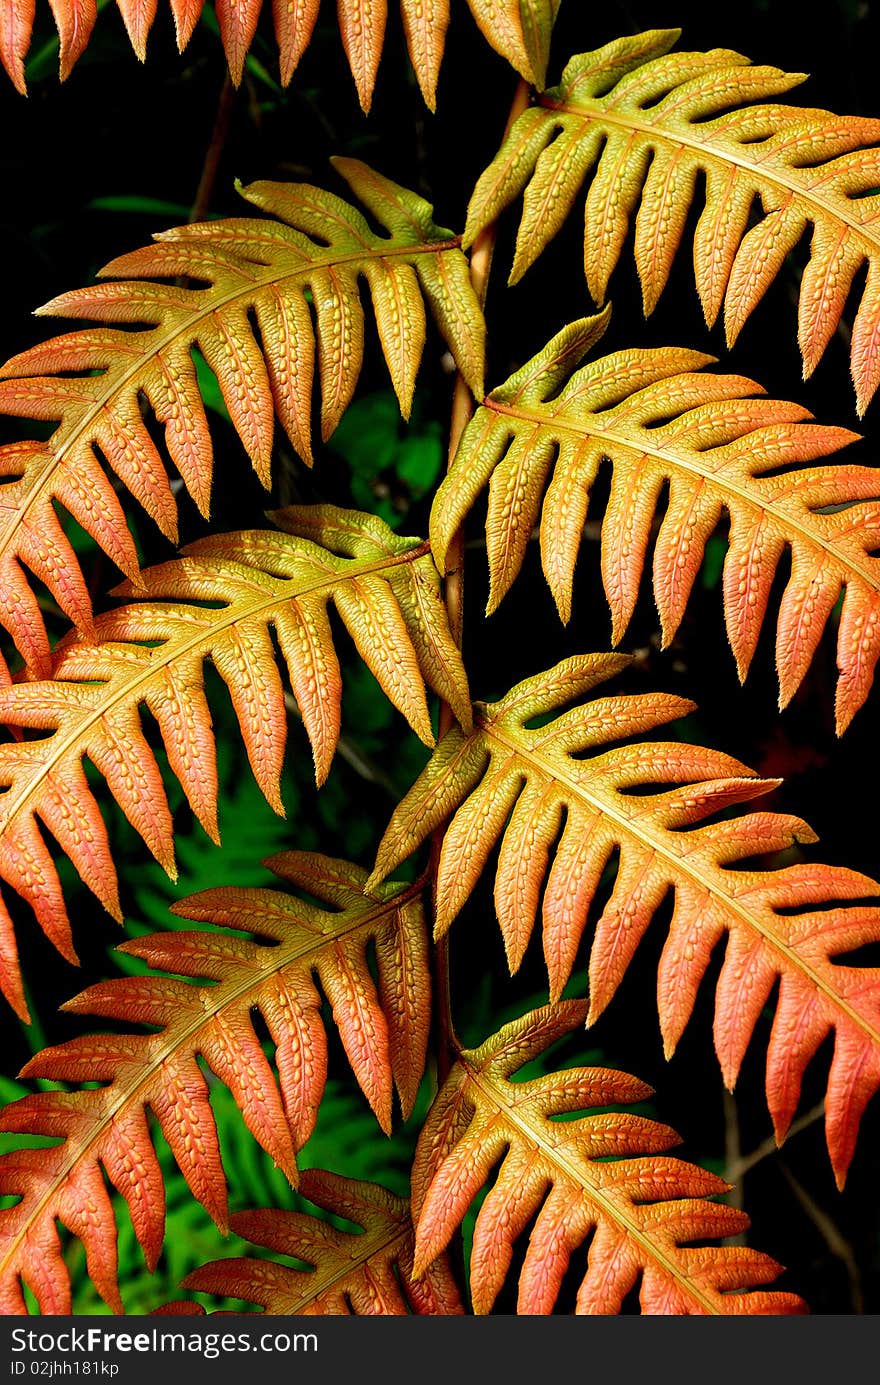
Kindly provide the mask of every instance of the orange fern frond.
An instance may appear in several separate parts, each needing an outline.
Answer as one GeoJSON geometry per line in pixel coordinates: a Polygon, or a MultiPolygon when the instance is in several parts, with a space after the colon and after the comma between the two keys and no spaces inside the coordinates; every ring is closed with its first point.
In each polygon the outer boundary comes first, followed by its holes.
{"type": "Polygon", "coordinates": [[[671,1056],[689,1018],[715,946],[726,936],[727,946],[716,989],[715,1044],[725,1083],[732,1088],[761,1012],[780,984],[767,1060],[766,1093],[777,1137],[781,1142],[795,1113],[805,1067],[828,1035],[836,1039],[826,1101],[826,1135],[833,1168],[841,1185],[853,1155],[861,1113],[880,1084],[880,969],[836,963],[834,958],[880,939],[880,909],[866,903],[880,888],[871,878],[841,867],[802,863],[775,870],[746,868],[747,859],[816,839],[800,819],[762,810],[714,821],[716,814],[760,796],[777,786],[723,753],[680,742],[631,743],[631,739],[693,710],[693,705],[669,694],[607,695],[583,703],[579,699],[627,665],[624,656],[592,655],[573,658],[520,684],[496,704],[475,704],[474,730],[451,729],[389,822],[371,881],[380,880],[452,813],[443,841],[434,896],[437,936],[444,934],[469,897],[496,841],[501,841],[495,885],[495,903],[511,971],[518,969],[530,939],[543,888],[543,941],[552,999],[558,999],[575,963],[589,910],[607,863],[617,860],[615,885],[594,930],[589,969],[591,1023],[607,1007],[656,911],[670,892],[675,903],[658,970],[658,1008],[666,1055],[671,1056]],[[528,722],[576,699],[578,704],[535,730],[528,722]]]}
{"type": "Polygon", "coordinates": [[[164,432],[164,447],[202,513],[208,512],[212,471],[211,441],[192,350],[196,346],[217,377],[229,414],[260,479],[268,486],[276,412],[301,458],[311,463],[310,417],[316,356],[320,373],[322,435],[332,434],[354,391],[361,367],[365,325],[358,284],[363,277],[371,292],[381,343],[401,408],[408,415],[426,333],[425,299],[464,376],[480,393],[485,327],[464,257],[453,234],[434,225],[429,204],[355,160],[338,159],[335,166],[388,234],[378,235],[355,208],[334,195],[306,184],[254,183],[242,195],[278,220],[238,218],[183,227],[158,235],[156,244],[113,261],[101,273],[118,281],[62,295],[39,312],[124,325],[98,326],[65,334],[16,356],[0,370],[0,412],[58,423],[48,442],[17,442],[0,449],[0,617],[34,673],[46,676],[49,658],[43,620],[25,570],[43,581],[66,614],[85,632],[91,633],[91,604],[81,569],[53,506],[58,503],[71,513],[129,578],[137,574],[137,557],[119,499],[102,465],[102,458],[172,542],[177,538],[177,509],[166,465],[143,415],[143,400],[164,432]],[[201,288],[160,282],[178,277],[200,282],[201,288]]]}
{"type": "Polygon", "coordinates": [[[877,469],[847,464],[807,465],[856,439],[848,430],[820,425],[800,406],[756,397],[762,388],[744,377],[696,374],[713,358],[682,349],[622,350],[573,370],[603,333],[608,311],[565,327],[543,350],[483,400],[461,439],[452,467],[434,499],[430,531],[434,558],[443,571],[450,542],[481,489],[490,482],[486,532],[491,585],[487,610],[494,610],[518,574],[539,513],[542,565],[563,621],[570,618],[573,576],[592,487],[603,459],[613,465],[610,498],[602,522],[601,565],[616,643],[623,637],[636,603],[654,521],[661,499],[668,502],[653,548],[653,585],[665,646],[675,636],[711,535],[726,510],[731,524],[723,577],[724,619],[741,681],[745,678],[764,623],[776,570],[787,548],[792,568],[781,600],[775,644],[782,707],[790,701],[806,672],[840,593],[845,590],[838,633],[837,730],[841,734],[868,696],[880,650],[880,514],[877,469]]]}
{"type": "MultiPolygon", "coordinates": [[[[313,1204],[361,1227],[361,1233],[342,1231],[305,1213],[265,1208],[233,1214],[230,1221],[232,1231],[257,1245],[306,1263],[311,1269],[295,1269],[269,1259],[227,1258],[203,1266],[186,1276],[182,1288],[253,1302],[270,1315],[460,1315],[465,1312],[446,1256],[439,1256],[418,1280],[413,1275],[414,1238],[409,1203],[376,1184],[345,1178],[327,1171],[314,1169],[303,1171],[297,1190],[313,1204]]],[[[193,1305],[169,1305],[165,1311],[192,1310],[193,1305]]]]}
{"type": "MultiPolygon", "coordinates": [[[[279,783],[288,724],[283,691],[270,630],[274,631],[311,744],[318,784],[326,778],[339,735],[341,679],[326,607],[332,601],[361,655],[393,703],[427,744],[434,744],[425,693],[425,680],[470,724],[466,677],[439,593],[439,578],[425,544],[394,534],[380,519],[325,505],[280,510],[275,518],[294,532],[256,531],[205,538],[186,550],[188,555],[147,570],[139,578],[138,595],[151,598],[101,615],[95,621],[96,645],[79,638],[65,641],[53,656],[53,680],[0,686],[0,723],[41,730],[46,736],[0,744],[0,877],[30,904],[49,939],[69,960],[76,961],[61,885],[39,824],[48,828],[83,880],[112,914],[120,919],[116,872],[98,802],[84,772],[84,758],[98,768],[115,800],[166,871],[174,873],[172,819],[159,765],[141,727],[141,706],[155,717],[173,771],[205,830],[217,841],[217,788],[213,732],[203,682],[203,663],[210,658],[229,690],[255,776],[271,807],[283,814],[279,783]]],[[[0,988],[20,1014],[27,1015],[11,918],[0,900],[0,988]]]]}
{"type": "Polygon", "coordinates": [[[560,82],[519,118],[474,192],[464,240],[465,246],[525,188],[525,199],[511,281],[519,279],[564,222],[587,178],[584,251],[587,285],[600,304],[635,215],[635,253],[646,313],[653,309],[666,283],[700,180],[705,178],[705,198],[694,236],[695,280],[709,325],[723,307],[728,343],[732,342],[806,230],[812,228],[810,257],[801,281],[798,332],[806,376],[815,368],[837,326],[849,292],[862,265],[867,264],[867,278],[853,326],[851,364],[860,415],[880,383],[880,193],[880,121],[782,105],[771,100],[804,80],[804,76],[752,64],[737,52],[669,53],[680,31],[656,30],[622,39],[571,59],[560,82]],[[765,215],[749,230],[750,220],[758,202],[765,215]]]}
{"type": "Polygon", "coordinates": [[[623,1072],[585,1067],[567,1069],[527,1081],[513,1081],[515,1072],[584,1020],[585,1005],[567,1002],[523,1015],[476,1049],[463,1051],[430,1110],[419,1139],[413,1172],[413,1215],[417,1217],[415,1269],[423,1272],[443,1249],[496,1166],[498,1172],[476,1218],[470,1265],[474,1312],[489,1313],[507,1274],[515,1240],[535,1218],[519,1280],[519,1314],[553,1313],[572,1254],[589,1240],[586,1269],[577,1291],[576,1314],[615,1314],[637,1284],[642,1311],[649,1314],[779,1314],[805,1311],[797,1295],[753,1287],[774,1281],[782,1268],[765,1254],[742,1247],[704,1244],[742,1231],[749,1223],[744,1213],[709,1199],[730,1187],[714,1174],[665,1153],[681,1141],[672,1129],[634,1113],[591,1109],[633,1104],[651,1095],[651,1088],[623,1072]]]}
{"type": "MultiPolygon", "coordinates": [[[[551,31],[562,0],[467,0],[481,33],[527,80],[540,87],[544,84],[551,31]]],[[[388,0],[336,0],[340,33],[363,111],[369,111],[385,38],[388,0]]],[[[433,111],[449,16],[449,0],[400,0],[401,15],[410,58],[426,103],[433,111]]],[[[311,39],[319,13],[320,0],[289,0],[284,5],[273,0],[272,9],[282,85],[288,85],[311,39]]],[[[34,0],[0,0],[0,62],[19,92],[26,94],[25,60],[30,45],[35,11],[34,0]]],[[[239,85],[261,13],[262,0],[216,0],[216,15],[233,83],[239,85]]],[[[60,40],[59,75],[64,81],[87,46],[97,17],[96,0],[49,0],[60,40]]],[[[157,8],[156,0],[116,0],[132,46],[139,60],[145,61],[147,41],[157,8]]],[[[185,49],[203,9],[204,0],[170,0],[179,51],[185,49]]]]}
{"type": "Polygon", "coordinates": [[[152,1110],[194,1195],[223,1230],[227,1224],[225,1177],[201,1059],[231,1091],[252,1134],[294,1183],[297,1152],[309,1137],[324,1088],[327,1058],[316,976],[333,1009],[333,1016],[357,1080],[384,1130],[390,1128],[393,1085],[406,1115],[411,1111],[424,1066],[430,1014],[430,976],[419,883],[364,892],[365,871],[347,862],[294,851],[269,859],[270,868],[321,905],[272,889],[217,888],[192,897],[173,908],[179,915],[236,931],[171,931],[126,943],[119,949],[173,975],[132,976],[95,985],[63,1007],[71,1011],[153,1026],[155,1033],[92,1034],[46,1050],[31,1060],[21,1075],[68,1082],[100,1081],[105,1085],[81,1091],[42,1091],[8,1105],[0,1118],[2,1130],[58,1137],[53,1148],[22,1149],[0,1157],[0,1190],[21,1200],[0,1213],[0,1313],[24,1313],[22,1282],[34,1293],[43,1313],[70,1313],[69,1283],[55,1219],[84,1242],[91,1279],[109,1306],[121,1313],[116,1276],[116,1230],[113,1207],[101,1170],[124,1197],[149,1266],[155,1266],[165,1233],[163,1184],[146,1117],[152,1110]],[[276,1080],[253,1027],[252,1010],[259,1010],[275,1046],[276,1080]],[[367,955],[374,949],[378,981],[373,980],[367,955]]]}

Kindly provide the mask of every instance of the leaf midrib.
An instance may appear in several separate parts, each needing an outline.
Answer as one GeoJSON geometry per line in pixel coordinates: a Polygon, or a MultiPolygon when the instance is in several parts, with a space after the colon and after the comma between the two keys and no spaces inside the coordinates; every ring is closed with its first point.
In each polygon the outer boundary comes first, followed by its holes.
{"type": "Polygon", "coordinates": [[[496,1084],[485,1078],[484,1071],[473,1068],[463,1055],[460,1059],[474,1085],[484,1094],[500,1113],[514,1125],[532,1145],[536,1146],[549,1161],[558,1165],[574,1187],[582,1187],[608,1218],[622,1227],[644,1252],[647,1258],[657,1261],[665,1272],[708,1312],[714,1315],[722,1315],[723,1309],[685,1274],[671,1257],[647,1235],[642,1231],[619,1203],[585,1180],[584,1171],[571,1161],[561,1149],[550,1144],[544,1137],[540,1126],[523,1117],[516,1106],[505,1101],[502,1095],[498,1095],[496,1084]]]}
{"type": "MultiPolygon", "coordinates": [[[[259,990],[266,980],[313,952],[320,952],[323,947],[366,929],[375,932],[380,921],[390,914],[400,913],[422,893],[424,882],[421,878],[387,901],[376,901],[375,906],[356,918],[347,928],[328,933],[315,934],[314,941],[268,946],[257,956],[272,957],[275,965],[263,967],[256,981],[251,973],[240,980],[222,981],[213,985],[193,985],[192,990],[202,1007],[193,1017],[168,1026],[161,1036],[166,1042],[157,1043],[140,1074],[130,1086],[125,1086],[92,1123],[90,1129],[81,1140],[69,1134],[64,1139],[75,1147],[33,1206],[19,1231],[13,1236],[0,1264],[0,1276],[18,1248],[72,1170],[85,1159],[119,1112],[136,1101],[143,1107],[145,1100],[139,1096],[163,1064],[227,1008],[232,1006],[249,992],[259,990]]],[[[295,918],[294,927],[307,928],[309,923],[295,918]]],[[[114,1078],[106,1091],[111,1092],[120,1078],[114,1078]]],[[[321,910],[330,918],[339,917],[330,910],[321,910]]],[[[189,1051],[194,1055],[199,1050],[194,1043],[189,1051]]],[[[259,1007],[258,998],[250,1008],[259,1007]]],[[[141,1035],[147,1042],[151,1036],[141,1035]]]]}
{"type": "Polygon", "coordinates": [[[673,866],[669,883],[675,889],[675,873],[684,873],[711,897],[718,899],[724,910],[735,915],[741,923],[755,932],[780,955],[792,970],[804,977],[880,1050],[880,1032],[852,1007],[844,996],[834,989],[826,978],[739,901],[735,899],[723,888],[724,873],[719,866],[716,878],[699,869],[691,855],[683,856],[677,853],[663,840],[671,833],[645,826],[644,817],[629,819],[609,802],[567,773],[564,764],[536,752],[512,735],[507,734],[496,722],[480,721],[481,731],[489,738],[493,738],[508,751],[564,785],[575,798],[580,798],[590,807],[673,866]]]}
{"type": "MultiPolygon", "coordinates": [[[[165,348],[194,330],[198,324],[235,301],[290,280],[307,280],[315,271],[363,261],[378,261],[391,257],[410,257],[428,254],[438,254],[460,248],[460,236],[448,240],[354,251],[346,254],[328,252],[309,261],[307,265],[254,279],[243,288],[237,287],[188,315],[184,323],[162,333],[159,325],[149,330],[160,333],[158,339],[150,338],[150,350],[140,355],[136,362],[118,372],[107,370],[114,383],[67,430],[62,420],[45,447],[51,450],[51,460],[47,465],[35,468],[38,474],[28,493],[15,508],[16,519],[0,537],[0,561],[16,536],[18,527],[25,522],[46,491],[54,495],[53,480],[57,469],[65,464],[69,450],[90,433],[92,422],[105,410],[111,409],[117,397],[131,380],[137,377],[149,362],[159,357],[165,348]]],[[[253,261],[243,261],[248,267],[261,268],[253,261]]],[[[192,292],[211,295],[213,288],[192,292]]],[[[13,379],[42,378],[24,376],[13,379]]]]}
{"type": "MultiPolygon", "coordinates": [[[[503,404],[488,395],[483,407],[552,432],[568,433],[580,439],[604,441],[619,448],[638,452],[662,463],[667,469],[676,468],[700,479],[709,486],[736,497],[747,505],[771,516],[785,529],[792,530],[810,546],[822,550],[834,560],[863,580],[869,588],[880,592],[880,566],[873,572],[848,553],[843,554],[836,543],[812,529],[794,513],[771,500],[765,500],[726,474],[710,470],[699,465],[699,452],[691,460],[641,438],[635,439],[612,428],[604,428],[594,422],[592,427],[535,409],[503,404]]],[[[609,461],[615,462],[615,456],[609,451],[609,461]]],[[[735,513],[728,501],[728,511],[735,513]]],[[[855,500],[852,504],[866,503],[855,500]]],[[[757,482],[762,478],[751,478],[757,482]]]]}

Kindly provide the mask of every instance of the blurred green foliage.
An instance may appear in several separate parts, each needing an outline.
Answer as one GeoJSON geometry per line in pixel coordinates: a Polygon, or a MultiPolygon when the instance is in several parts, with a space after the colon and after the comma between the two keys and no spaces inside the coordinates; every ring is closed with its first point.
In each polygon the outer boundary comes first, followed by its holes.
{"type": "Polygon", "coordinates": [[[432,491],[438,481],[443,463],[443,426],[438,418],[424,418],[420,395],[416,396],[412,415],[408,424],[402,421],[394,393],[389,389],[356,399],[347,410],[329,442],[329,447],[343,458],[349,467],[352,497],[357,507],[377,514],[392,527],[400,529],[414,503],[432,491]]]}

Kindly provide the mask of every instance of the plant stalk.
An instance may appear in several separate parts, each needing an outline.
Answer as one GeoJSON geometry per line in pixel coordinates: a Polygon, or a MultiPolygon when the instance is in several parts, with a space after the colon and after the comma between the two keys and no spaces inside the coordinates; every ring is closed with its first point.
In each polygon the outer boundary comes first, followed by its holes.
{"type": "Polygon", "coordinates": [[[236,94],[236,90],[227,71],[220,93],[211,137],[205,156],[198,186],[188,219],[190,224],[203,221],[208,213],[221,159],[229,133],[236,94]]]}
{"type": "MultiPolygon", "coordinates": [[[[437,1027],[437,1077],[441,1086],[462,1048],[453,1020],[451,999],[449,942],[446,935],[434,943],[434,1009],[437,1027]]],[[[459,528],[448,548],[444,598],[450,630],[457,645],[462,646],[464,587],[464,528],[459,528]]],[[[482,231],[473,244],[470,259],[470,277],[481,308],[485,306],[489,277],[497,236],[497,224],[494,220],[482,231]]],[[[474,402],[469,386],[459,370],[455,380],[451,413],[447,469],[452,465],[462,434],[474,411],[474,402]]],[[[525,79],[519,79],[504,131],[505,140],[516,118],[529,106],[530,88],[525,79]]],[[[432,835],[429,870],[429,878],[435,891],[444,829],[442,823],[432,835]]],[[[452,710],[444,700],[439,708],[438,741],[450,730],[455,720],[452,710]]]]}

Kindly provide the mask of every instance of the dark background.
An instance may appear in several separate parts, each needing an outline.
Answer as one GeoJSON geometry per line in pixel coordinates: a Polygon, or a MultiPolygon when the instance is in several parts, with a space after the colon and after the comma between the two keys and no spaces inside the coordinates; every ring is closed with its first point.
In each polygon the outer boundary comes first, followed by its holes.
{"type": "MultiPolygon", "coordinates": [[[[28,100],[1,81],[0,249],[5,265],[0,356],[22,349],[48,332],[29,312],[61,291],[89,282],[102,263],[186,217],[196,198],[222,97],[224,63],[215,27],[203,20],[183,56],[176,53],[167,6],[161,5],[143,67],[132,55],[115,7],[103,10],[86,54],[63,87],[54,76],[51,17],[39,0],[28,100]]],[[[460,230],[471,188],[498,145],[516,79],[479,37],[462,0],[454,5],[435,117],[426,111],[408,67],[394,3],[371,115],[361,114],[339,40],[333,7],[325,0],[316,35],[288,91],[276,87],[270,14],[264,14],[244,82],[231,100],[207,214],[239,214],[233,179],[305,179],[344,192],[326,160],[335,153],[358,156],[434,200],[438,223],[460,230]]],[[[620,688],[665,688],[694,699],[701,709],[680,732],[728,751],[768,775],[786,777],[772,804],[805,817],[822,837],[811,857],[878,872],[876,693],[840,743],[833,730],[834,640],[830,630],[793,705],[778,715],[770,618],[746,688],[740,688],[722,626],[717,557],[707,565],[672,649],[658,651],[655,614],[647,587],[623,645],[638,656],[620,688]]],[[[242,787],[235,731],[216,687],[218,734],[228,733],[229,801],[224,803],[226,856],[217,856],[180,809],[183,870],[175,895],[110,808],[107,815],[127,863],[124,897],[132,927],[163,926],[167,902],[216,879],[242,880],[237,868],[282,845],[308,845],[369,861],[395,792],[407,787],[420,760],[398,720],[387,715],[370,681],[353,669],[346,694],[346,730],[392,781],[384,784],[340,764],[323,795],[315,796],[301,734],[294,728],[287,794],[289,830],[242,787]]],[[[813,77],[791,100],[835,110],[876,115],[880,12],[873,4],[715,3],[596,4],[563,0],[550,69],[554,81],[568,55],[642,28],[681,26],[686,47],[727,47],[813,77]]],[[[803,1294],[816,1314],[880,1310],[880,1117],[870,1108],[846,1191],[836,1193],[818,1120],[754,1166],[744,1182],[744,1200],[755,1227],[749,1240],[791,1267],[781,1283],[803,1294]]],[[[664,1063],[656,1018],[656,968],[668,910],[661,911],[614,1003],[574,1053],[628,1069],[657,1087],[653,1111],[683,1134],[683,1153],[723,1171],[735,1140],[748,1155],[771,1134],[763,1091],[763,1060],[772,1014],[765,1016],[749,1049],[735,1103],[725,1101],[711,1045],[712,975],[673,1061],[664,1063]]],[[[776,396],[804,402],[821,420],[864,431],[859,460],[874,462],[877,404],[857,423],[845,344],[835,338],[813,379],[804,383],[796,343],[796,293],[807,244],[790,261],[728,355],[720,328],[706,331],[684,248],[657,311],[646,324],[629,246],[610,284],[615,315],[602,347],[684,344],[719,355],[723,368],[751,375],[776,396]]],[[[587,540],[578,569],[574,620],[563,632],[532,552],[517,587],[486,625],[484,563],[476,546],[469,567],[466,654],[474,695],[488,697],[571,652],[609,647],[610,625],[598,575],[598,545],[587,540]]],[[[580,267],[582,227],[577,216],[516,290],[504,287],[516,218],[503,221],[488,308],[493,328],[487,381],[500,381],[568,319],[591,310],[580,267]]],[[[483,1039],[499,1021],[545,999],[545,979],[537,935],[518,978],[507,978],[491,904],[491,873],[452,935],[455,999],[465,1039],[483,1039]]],[[[75,933],[85,968],[82,977],[55,955],[23,908],[17,913],[25,974],[41,980],[31,1036],[7,1019],[4,1071],[11,1079],[34,1045],[76,1032],[55,1007],[88,980],[107,974],[115,928],[73,880],[75,933]]],[[[360,454],[353,488],[349,442],[336,439],[310,475],[280,446],[275,497],[391,504],[405,533],[425,532],[430,495],[402,480],[393,459],[374,473],[360,454]]],[[[220,419],[213,519],[219,529],[259,523],[267,500],[242,463],[241,448],[220,419]]],[[[436,419],[445,425],[451,389],[433,338],[423,365],[415,424],[439,447],[436,419]]],[[[320,1152],[346,1173],[340,1154],[364,1112],[344,1105],[345,1065],[335,1053],[342,1116],[320,1152]]],[[[359,399],[387,398],[387,382],[372,333],[359,399]]],[[[830,1053],[827,1044],[808,1071],[801,1112],[821,1101],[830,1053]]],[[[402,1182],[411,1132],[403,1132],[387,1156],[389,1180],[402,1182]]],[[[145,559],[168,556],[165,544],[146,520],[135,522],[145,559]]],[[[140,1313],[162,1300],[154,1285],[126,1302],[140,1313]]],[[[116,574],[98,558],[95,591],[109,589],[116,574]]],[[[184,504],[182,536],[195,537],[202,523],[184,504]]],[[[587,953],[583,948],[571,993],[583,994],[587,953]]],[[[260,1195],[257,1187],[231,1190],[234,1206],[260,1195]]],[[[16,420],[3,420],[3,439],[25,435],[16,420]]],[[[81,1311],[98,1310],[80,1275],[81,1311]]],[[[230,1252],[219,1239],[202,1258],[230,1252]]],[[[601,486],[590,515],[601,516],[601,486]]],[[[478,515],[467,534],[478,545],[478,515]]]]}

